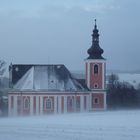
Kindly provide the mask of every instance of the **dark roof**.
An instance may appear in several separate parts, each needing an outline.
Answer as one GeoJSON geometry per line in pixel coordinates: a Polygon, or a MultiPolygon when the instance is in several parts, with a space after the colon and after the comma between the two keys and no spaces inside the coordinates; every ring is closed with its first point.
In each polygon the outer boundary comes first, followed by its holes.
{"type": "Polygon", "coordinates": [[[88,49],[87,53],[88,51],[89,57],[86,59],[104,59],[102,56],[102,55],[104,51],[99,45],[99,35],[96,23],[96,19],[95,22],[95,24],[92,36],[92,46],[88,49]]]}
{"type": "Polygon", "coordinates": [[[86,80],[84,79],[76,79],[85,89],[89,90],[89,89],[86,84],[86,80]]]}
{"type": "Polygon", "coordinates": [[[12,84],[14,89],[23,90],[63,90],[67,90],[65,91],[72,90],[76,91],[83,90],[87,90],[80,82],[73,77],[72,78],[71,74],[65,66],[61,64],[59,65],[43,65],[25,64],[14,64],[9,66],[9,70],[12,76],[11,77],[11,84],[12,84]]]}

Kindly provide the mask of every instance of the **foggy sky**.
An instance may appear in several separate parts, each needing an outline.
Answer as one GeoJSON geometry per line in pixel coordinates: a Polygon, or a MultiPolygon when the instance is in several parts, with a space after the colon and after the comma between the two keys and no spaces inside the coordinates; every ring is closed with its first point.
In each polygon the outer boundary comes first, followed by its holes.
{"type": "Polygon", "coordinates": [[[94,19],[97,18],[97,25],[99,30],[100,36],[100,47],[104,49],[104,53],[103,55],[107,60],[107,69],[134,70],[140,70],[140,4],[140,0],[11,0],[0,0],[0,58],[6,61],[8,65],[12,62],[14,64],[16,63],[21,64],[64,64],[71,70],[84,70],[85,66],[83,61],[88,57],[87,50],[91,45],[91,36],[94,25],[94,19]]]}

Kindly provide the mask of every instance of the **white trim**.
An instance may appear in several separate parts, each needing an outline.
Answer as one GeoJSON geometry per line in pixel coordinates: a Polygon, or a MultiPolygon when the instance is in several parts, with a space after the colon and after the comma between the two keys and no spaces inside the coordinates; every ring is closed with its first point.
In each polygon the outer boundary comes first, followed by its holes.
{"type": "Polygon", "coordinates": [[[80,96],[80,111],[83,112],[84,110],[84,96],[80,96]]]}
{"type": "Polygon", "coordinates": [[[67,113],[67,96],[64,96],[64,113],[67,113]]]}
{"type": "Polygon", "coordinates": [[[8,96],[8,116],[12,116],[11,103],[11,96],[8,96]]]}
{"type": "Polygon", "coordinates": [[[89,99],[90,102],[89,111],[93,110],[92,109],[92,94],[90,94],[89,99]]]}
{"type": "Polygon", "coordinates": [[[54,96],[54,113],[57,113],[57,96],[54,96]]]}
{"type": "Polygon", "coordinates": [[[108,109],[107,108],[106,99],[106,93],[104,93],[104,110],[108,109]]]}
{"type": "Polygon", "coordinates": [[[102,89],[105,89],[105,63],[102,63],[102,89]]]}
{"type": "Polygon", "coordinates": [[[61,113],[61,96],[58,96],[58,113],[61,113]]]}
{"type": "Polygon", "coordinates": [[[43,96],[40,96],[40,113],[42,116],[43,112],[43,96]]]}
{"type": "MultiPolygon", "coordinates": [[[[86,111],[90,110],[89,109],[89,104],[88,106],[89,102],[88,101],[89,95],[87,96],[84,96],[84,99],[86,97],[86,108],[83,109],[86,111]]],[[[85,102],[84,101],[84,103],[85,103],[85,102]]]]}
{"type": "Polygon", "coordinates": [[[36,115],[39,115],[39,96],[36,96],[36,115]]]}
{"type": "Polygon", "coordinates": [[[76,96],[71,96],[72,102],[72,107],[74,111],[75,113],[77,108],[76,105],[76,96]]]}
{"type": "Polygon", "coordinates": [[[21,108],[20,112],[21,110],[21,115],[23,115],[23,103],[24,103],[23,99],[23,95],[21,94],[22,95],[18,95],[20,96],[21,103],[21,107],[20,110],[21,108]]]}
{"type": "Polygon", "coordinates": [[[87,63],[85,61],[85,67],[84,72],[85,76],[85,80],[86,86],[88,82],[87,79],[87,63]]]}
{"type": "Polygon", "coordinates": [[[94,94],[105,94],[107,92],[103,90],[95,90],[97,91],[92,91],[89,93],[94,94]]]}
{"type": "Polygon", "coordinates": [[[88,97],[87,95],[87,111],[90,111],[91,109],[91,95],[90,93],[88,97]]]}
{"type": "Polygon", "coordinates": [[[94,63],[92,62],[96,63],[101,62],[106,62],[106,60],[104,59],[88,59],[84,61],[87,62],[92,63],[90,62],[94,63]]]}
{"type": "Polygon", "coordinates": [[[13,104],[14,115],[16,116],[17,114],[17,96],[13,96],[14,103],[13,104]]]}
{"type": "Polygon", "coordinates": [[[90,111],[104,111],[106,109],[102,108],[94,108],[90,111]]]}
{"type": "Polygon", "coordinates": [[[34,96],[30,96],[30,115],[33,115],[33,107],[34,109],[33,105],[33,100],[34,102],[33,97],[34,96]]]}
{"type": "MultiPolygon", "coordinates": [[[[36,95],[43,96],[47,96],[45,95],[50,96],[59,96],[57,95],[65,96],[66,93],[67,95],[70,94],[71,96],[71,94],[75,95],[75,93],[80,94],[88,94],[88,91],[41,91],[33,90],[29,91],[27,90],[23,90],[22,92],[23,96],[25,93],[25,97],[28,93],[28,95],[34,94],[32,95],[38,96],[36,95]]],[[[13,91],[8,93],[11,95],[14,95],[15,97],[15,94],[18,95],[16,94],[20,95],[21,93],[21,91],[13,91]]]]}
{"type": "Polygon", "coordinates": [[[87,79],[88,77],[87,81],[88,81],[87,85],[89,89],[90,87],[90,63],[87,63],[88,67],[87,65],[88,69],[87,67],[88,71],[87,69],[88,72],[87,79]]]}

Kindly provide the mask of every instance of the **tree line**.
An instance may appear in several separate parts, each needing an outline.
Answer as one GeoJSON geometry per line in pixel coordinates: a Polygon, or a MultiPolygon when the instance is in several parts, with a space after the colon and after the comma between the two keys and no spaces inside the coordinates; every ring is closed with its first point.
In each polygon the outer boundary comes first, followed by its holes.
{"type": "Polygon", "coordinates": [[[119,77],[117,75],[113,74],[112,74],[108,77],[107,92],[107,103],[108,109],[121,109],[119,108],[125,109],[129,109],[140,108],[140,87],[139,89],[135,89],[132,85],[127,82],[121,82],[119,81],[119,77]]]}

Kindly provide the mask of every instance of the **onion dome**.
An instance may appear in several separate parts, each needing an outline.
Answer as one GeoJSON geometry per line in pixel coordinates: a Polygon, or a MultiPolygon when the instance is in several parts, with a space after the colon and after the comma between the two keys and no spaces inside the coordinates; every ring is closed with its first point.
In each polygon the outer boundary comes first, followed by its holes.
{"type": "Polygon", "coordinates": [[[87,53],[88,51],[89,57],[86,59],[104,59],[102,56],[102,55],[104,51],[101,47],[100,49],[99,42],[99,33],[97,32],[99,32],[97,28],[96,22],[96,18],[95,21],[95,23],[93,32],[92,37],[92,46],[88,49],[87,53]]]}

